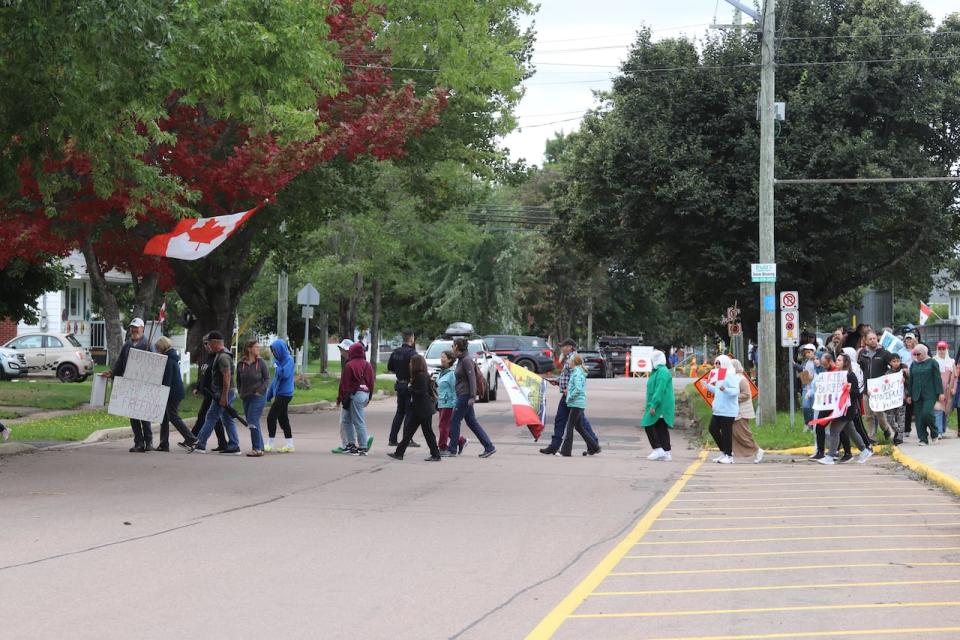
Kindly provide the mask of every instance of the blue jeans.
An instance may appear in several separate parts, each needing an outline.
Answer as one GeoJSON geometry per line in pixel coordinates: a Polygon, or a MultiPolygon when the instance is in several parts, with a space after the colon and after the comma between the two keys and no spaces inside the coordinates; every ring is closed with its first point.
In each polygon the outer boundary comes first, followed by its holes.
{"type": "Polygon", "coordinates": [[[934,415],[937,429],[939,434],[942,435],[946,432],[946,412],[942,411],[933,411],[934,415]]]}
{"type": "Polygon", "coordinates": [[[345,449],[348,444],[355,443],[356,436],[352,421],[350,409],[346,408],[341,408],[340,417],[340,425],[341,447],[345,449]]]}
{"type": "MultiPolygon", "coordinates": [[[[239,449],[239,437],[234,420],[217,401],[211,401],[210,406],[206,414],[204,424],[197,436],[198,440],[197,445],[197,449],[205,449],[207,440],[213,431],[214,427],[218,421],[222,421],[227,435],[228,443],[228,449],[233,450],[239,449]]],[[[228,394],[228,404],[232,402],[236,396],[235,390],[231,390],[228,394]]]]}
{"type": "Polygon", "coordinates": [[[358,448],[365,448],[368,438],[365,422],[364,412],[365,408],[369,401],[369,393],[365,391],[358,391],[353,394],[351,401],[349,410],[351,426],[351,432],[356,436],[357,440],[356,444],[358,448]]]}
{"type": "Polygon", "coordinates": [[[250,430],[251,442],[253,450],[259,451],[263,450],[263,442],[260,421],[266,403],[265,396],[259,395],[255,395],[242,399],[244,413],[250,430]]]}
{"type": "Polygon", "coordinates": [[[473,405],[469,402],[472,396],[458,396],[451,421],[450,436],[448,451],[454,454],[458,453],[458,445],[460,434],[461,421],[465,420],[467,425],[478,439],[484,448],[484,452],[494,450],[494,446],[483,428],[479,423],[476,417],[473,405]]]}
{"type": "MultiPolygon", "coordinates": [[[[557,409],[554,424],[554,430],[549,448],[559,450],[563,441],[569,414],[569,408],[566,402],[566,396],[562,394],[557,409]]],[[[599,440],[592,428],[592,427],[584,412],[582,424],[584,429],[594,441],[598,442],[599,440]]]]}

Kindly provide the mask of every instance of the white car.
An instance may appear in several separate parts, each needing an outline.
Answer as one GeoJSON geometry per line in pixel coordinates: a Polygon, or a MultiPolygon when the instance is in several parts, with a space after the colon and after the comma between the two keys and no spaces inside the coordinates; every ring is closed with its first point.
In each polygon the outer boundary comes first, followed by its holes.
{"type": "Polygon", "coordinates": [[[32,334],[16,337],[3,346],[4,351],[16,354],[21,370],[25,368],[28,375],[54,375],[63,382],[81,382],[94,372],[94,363],[89,351],[82,346],[72,334],[32,334]]]}
{"type": "MultiPolygon", "coordinates": [[[[491,353],[487,348],[482,338],[470,338],[468,342],[468,349],[470,354],[476,361],[482,374],[487,379],[487,395],[477,397],[480,402],[496,401],[498,388],[498,377],[491,353]]],[[[436,376],[440,366],[440,355],[447,350],[452,350],[453,338],[445,337],[434,340],[429,346],[424,356],[431,376],[436,376]]]]}
{"type": "Polygon", "coordinates": [[[8,379],[13,379],[27,374],[25,356],[12,350],[0,348],[0,381],[8,379]]]}

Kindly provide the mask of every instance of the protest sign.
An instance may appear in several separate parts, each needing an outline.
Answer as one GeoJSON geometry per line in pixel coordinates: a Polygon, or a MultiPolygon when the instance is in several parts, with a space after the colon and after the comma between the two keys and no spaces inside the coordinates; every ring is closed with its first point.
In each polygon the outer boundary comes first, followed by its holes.
{"type": "Polygon", "coordinates": [[[108,409],[109,414],[127,417],[152,422],[160,422],[163,418],[169,393],[169,387],[162,385],[157,385],[123,377],[116,377],[113,382],[113,386],[108,409]]]}
{"type": "Polygon", "coordinates": [[[903,364],[908,367],[912,361],[912,355],[901,339],[888,331],[885,331],[880,338],[880,346],[891,353],[899,355],[903,364]]]}
{"type": "Polygon", "coordinates": [[[161,384],[166,365],[167,356],[138,349],[130,349],[124,371],[123,377],[129,380],[141,381],[157,385],[161,384]]]}
{"type": "Polygon", "coordinates": [[[875,412],[884,411],[902,406],[904,402],[904,382],[903,371],[882,376],[882,377],[869,379],[867,383],[867,389],[869,393],[869,405],[871,410],[875,412]]]}
{"type": "Polygon", "coordinates": [[[815,379],[814,400],[813,410],[818,411],[832,410],[837,406],[837,402],[843,390],[843,386],[847,383],[847,371],[838,371],[836,372],[825,372],[818,374],[815,379]]]}

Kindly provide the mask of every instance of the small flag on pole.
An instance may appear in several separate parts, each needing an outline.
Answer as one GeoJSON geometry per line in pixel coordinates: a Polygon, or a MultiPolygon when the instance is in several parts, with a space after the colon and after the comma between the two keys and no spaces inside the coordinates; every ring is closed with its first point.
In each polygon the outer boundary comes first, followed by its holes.
{"type": "Polygon", "coordinates": [[[919,322],[919,326],[924,326],[927,321],[931,315],[935,315],[931,308],[923,302],[920,303],[919,322]]]}
{"type": "Polygon", "coordinates": [[[166,316],[166,304],[165,298],[159,310],[158,316],[158,320],[161,325],[164,323],[166,316]]]}

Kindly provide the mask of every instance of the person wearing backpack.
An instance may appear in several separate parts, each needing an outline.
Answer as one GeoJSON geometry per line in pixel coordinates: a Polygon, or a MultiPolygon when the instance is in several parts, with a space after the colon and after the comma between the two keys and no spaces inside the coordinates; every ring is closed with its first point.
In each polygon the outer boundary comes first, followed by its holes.
{"type": "Polygon", "coordinates": [[[435,411],[437,396],[436,388],[430,377],[424,357],[418,354],[411,357],[410,362],[409,386],[411,395],[411,419],[405,423],[402,438],[395,451],[387,454],[391,458],[398,460],[403,460],[405,451],[418,428],[422,430],[424,437],[432,455],[424,460],[431,462],[437,462],[442,459],[432,427],[432,416],[435,411]]]}
{"type": "Polygon", "coordinates": [[[224,347],[224,337],[219,331],[211,331],[208,335],[210,351],[215,354],[211,370],[211,390],[215,397],[207,412],[203,426],[198,434],[194,452],[199,453],[206,453],[206,443],[217,422],[223,420],[228,442],[227,448],[219,453],[230,455],[242,455],[239,444],[239,435],[233,418],[225,409],[236,398],[236,385],[233,373],[233,363],[231,355],[224,347]]]}
{"type": "Polygon", "coordinates": [[[450,441],[446,450],[440,454],[444,457],[454,457],[458,455],[458,445],[460,434],[461,422],[465,420],[467,425],[478,439],[485,449],[478,457],[487,458],[495,453],[496,449],[485,431],[478,421],[475,414],[474,405],[478,392],[478,384],[477,379],[481,377],[478,366],[473,358],[469,355],[468,342],[466,338],[459,337],[453,341],[453,351],[457,360],[455,365],[455,378],[456,404],[451,421],[450,434],[450,441]]]}

